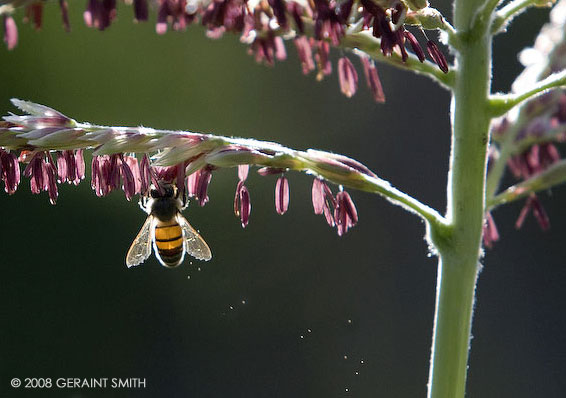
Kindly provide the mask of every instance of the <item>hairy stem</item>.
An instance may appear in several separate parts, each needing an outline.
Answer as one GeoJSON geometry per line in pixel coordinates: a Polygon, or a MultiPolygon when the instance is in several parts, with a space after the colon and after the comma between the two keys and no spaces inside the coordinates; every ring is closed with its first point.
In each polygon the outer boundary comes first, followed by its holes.
{"type": "Polygon", "coordinates": [[[506,113],[514,107],[520,104],[526,100],[535,98],[535,97],[543,94],[553,88],[563,87],[566,86],[566,70],[552,74],[543,80],[538,82],[530,88],[521,93],[504,95],[493,95],[490,100],[490,105],[493,116],[500,116],[506,113]]]}
{"type": "Polygon", "coordinates": [[[498,156],[491,167],[487,178],[486,191],[486,197],[488,202],[492,199],[499,187],[500,182],[505,172],[506,165],[508,160],[513,154],[514,143],[523,121],[522,113],[520,110],[517,118],[517,122],[511,125],[509,129],[505,132],[504,138],[500,145],[500,151],[498,156]]]}
{"type": "Polygon", "coordinates": [[[471,324],[476,280],[477,276],[477,257],[475,263],[461,257],[456,253],[446,253],[439,258],[435,322],[428,390],[428,397],[433,398],[444,398],[448,397],[461,398],[465,397],[465,388],[471,324]]]}
{"type": "Polygon", "coordinates": [[[23,100],[11,99],[14,104],[31,115],[27,116],[12,115],[4,117],[6,126],[0,125],[0,147],[12,150],[43,151],[61,151],[71,149],[94,149],[94,155],[110,155],[120,153],[154,153],[153,164],[159,166],[171,166],[179,164],[187,164],[185,173],[189,175],[207,165],[218,167],[235,167],[241,165],[263,166],[275,169],[299,171],[318,176],[339,185],[381,195],[393,203],[419,216],[429,223],[430,228],[441,230],[445,223],[443,218],[438,212],[407,194],[395,188],[387,181],[383,180],[361,163],[345,156],[323,151],[309,149],[305,151],[295,150],[272,142],[182,131],[159,130],[145,127],[115,127],[94,125],[89,123],[80,123],[48,107],[23,100]]]}
{"type": "Polygon", "coordinates": [[[566,161],[563,160],[555,163],[542,172],[520,183],[510,187],[501,193],[491,199],[488,199],[487,203],[488,209],[523,198],[534,192],[549,189],[555,186],[566,182],[566,161]]]}
{"type": "MultiPolygon", "coordinates": [[[[540,6],[541,2],[538,0],[513,0],[507,4],[499,10],[497,12],[493,21],[491,30],[492,34],[496,34],[505,30],[510,22],[516,17],[526,10],[527,8],[535,6],[540,6]]],[[[553,3],[548,2],[549,5],[553,3]]]]}
{"type": "Polygon", "coordinates": [[[411,54],[406,61],[402,60],[401,56],[396,53],[392,53],[391,56],[384,56],[381,51],[380,46],[380,40],[372,36],[370,32],[361,32],[348,34],[341,40],[341,48],[357,49],[379,62],[383,62],[401,69],[412,71],[430,78],[439,83],[442,87],[449,88],[453,85],[454,79],[454,72],[451,70],[447,73],[442,72],[437,65],[429,61],[420,62],[417,57],[411,54]]]}
{"type": "Polygon", "coordinates": [[[451,234],[445,240],[433,240],[439,252],[437,295],[428,394],[429,398],[464,398],[474,296],[481,245],[482,228],[485,208],[485,180],[490,118],[488,103],[488,95],[490,88],[491,56],[491,36],[488,32],[488,24],[477,20],[476,10],[482,6],[482,1],[456,0],[455,5],[455,27],[466,34],[456,58],[457,70],[452,100],[452,148],[448,186],[448,201],[447,218],[451,234]]]}

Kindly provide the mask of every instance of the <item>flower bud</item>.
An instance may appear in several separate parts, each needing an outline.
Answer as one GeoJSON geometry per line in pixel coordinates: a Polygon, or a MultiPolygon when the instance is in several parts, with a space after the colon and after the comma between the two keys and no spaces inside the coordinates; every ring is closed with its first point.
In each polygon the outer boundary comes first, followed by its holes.
{"type": "Polygon", "coordinates": [[[427,30],[443,29],[444,25],[444,18],[441,13],[437,10],[433,8],[428,7],[415,12],[408,12],[404,22],[408,25],[417,25],[427,30]]]}

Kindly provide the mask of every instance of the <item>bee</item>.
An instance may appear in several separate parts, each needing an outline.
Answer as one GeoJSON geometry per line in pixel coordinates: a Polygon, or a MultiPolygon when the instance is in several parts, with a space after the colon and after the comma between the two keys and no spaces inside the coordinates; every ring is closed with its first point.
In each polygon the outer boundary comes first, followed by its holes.
{"type": "Polygon", "coordinates": [[[185,252],[196,259],[208,261],[212,258],[211,250],[205,241],[189,223],[181,213],[187,206],[186,201],[179,198],[179,191],[175,185],[165,184],[159,189],[152,185],[148,196],[140,199],[140,207],[149,215],[128,251],[125,264],[129,267],[137,265],[143,262],[150,256],[152,243],[155,255],[162,265],[169,268],[178,266],[184,261],[185,252]]]}

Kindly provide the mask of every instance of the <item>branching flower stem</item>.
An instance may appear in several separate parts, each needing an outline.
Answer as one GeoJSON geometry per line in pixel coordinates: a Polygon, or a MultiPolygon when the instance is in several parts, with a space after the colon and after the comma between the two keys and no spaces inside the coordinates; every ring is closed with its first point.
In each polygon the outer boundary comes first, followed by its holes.
{"type": "Polygon", "coordinates": [[[526,100],[532,99],[543,94],[552,88],[565,87],[566,85],[566,71],[562,71],[553,74],[542,80],[532,87],[521,93],[514,94],[500,95],[500,94],[491,96],[490,101],[490,105],[493,116],[500,116],[506,113],[514,107],[520,104],[526,100]]]}
{"type": "MultiPolygon", "coordinates": [[[[547,76],[551,71],[558,69],[556,62],[562,58],[563,39],[561,23],[557,21],[543,27],[544,35],[551,35],[554,46],[545,45],[545,50],[539,54],[541,62],[535,64],[532,68],[536,68],[535,73],[529,72],[532,76],[524,73],[518,77],[514,85],[519,93],[504,95],[499,94],[491,96],[490,105],[495,116],[503,115],[506,111],[513,111],[507,116],[512,122],[503,134],[499,136],[499,155],[493,159],[488,177],[486,199],[490,207],[494,205],[504,198],[510,199],[509,192],[515,192],[513,187],[509,188],[506,194],[498,195],[499,200],[494,198],[506,168],[507,163],[511,157],[522,153],[532,145],[551,140],[562,133],[563,128],[560,126],[542,135],[528,134],[518,139],[520,132],[525,129],[529,122],[538,117],[544,117],[546,112],[552,113],[552,109],[547,106],[531,106],[537,101],[537,97],[543,95],[553,88],[563,87],[566,83],[566,75],[564,71],[547,76]],[[538,83],[531,83],[538,80],[538,83]]],[[[505,7],[510,7],[512,3],[505,7]]]]}
{"type": "Polygon", "coordinates": [[[535,192],[545,190],[566,182],[566,161],[562,160],[552,165],[542,172],[520,183],[510,187],[487,202],[488,210],[504,204],[521,199],[535,192]]]}
{"type": "MultiPolygon", "coordinates": [[[[561,140],[566,132],[566,127],[560,126],[561,127],[554,128],[548,131],[542,136],[538,137],[534,136],[528,136],[513,144],[509,152],[511,156],[517,155],[522,153],[535,145],[554,142],[561,140]]],[[[489,181],[489,175],[488,178],[489,181]]]]}
{"type": "Polygon", "coordinates": [[[524,118],[523,107],[518,109],[516,122],[511,125],[505,134],[503,140],[500,144],[500,151],[490,170],[487,180],[486,187],[486,194],[487,202],[492,201],[495,194],[499,187],[500,182],[503,176],[508,159],[516,153],[516,149],[515,140],[524,123],[524,118]]]}
{"type": "Polygon", "coordinates": [[[484,14],[487,18],[491,17],[494,11],[497,7],[500,4],[504,2],[504,0],[486,0],[480,12],[484,14]]]}
{"type": "MultiPolygon", "coordinates": [[[[498,195],[499,199],[494,199],[506,169],[506,165],[509,159],[513,156],[521,153],[533,145],[550,141],[555,140],[557,136],[564,133],[564,128],[560,127],[550,131],[539,137],[533,136],[527,136],[521,140],[517,140],[517,136],[524,127],[526,121],[533,115],[525,116],[526,103],[521,103],[520,108],[517,109],[515,120],[509,127],[503,136],[502,140],[499,144],[500,150],[490,169],[487,179],[486,190],[486,200],[490,208],[495,206],[495,204],[501,204],[502,197],[510,197],[507,195],[498,195]]],[[[505,191],[511,193],[515,187],[511,187],[505,191]]],[[[550,185],[545,188],[551,188],[550,185]]],[[[505,203],[510,201],[506,199],[505,203]]]]}
{"type": "Polygon", "coordinates": [[[89,123],[80,123],[44,106],[25,101],[14,99],[13,103],[32,116],[9,116],[4,119],[16,125],[9,128],[0,129],[0,146],[13,150],[58,151],[69,149],[94,149],[94,155],[109,155],[117,153],[157,153],[153,157],[153,164],[157,166],[171,166],[184,162],[189,162],[185,172],[187,176],[207,165],[218,167],[235,167],[241,165],[253,165],[285,170],[294,170],[318,176],[338,185],[378,194],[416,214],[429,223],[432,228],[439,229],[445,224],[443,217],[435,210],[393,187],[390,183],[380,178],[360,163],[344,156],[311,149],[304,151],[294,150],[272,142],[180,131],[159,130],[143,127],[114,127],[94,125],[89,123]]]}
{"type": "MultiPolygon", "coordinates": [[[[437,65],[427,60],[421,63],[415,55],[410,54],[404,63],[400,55],[394,52],[389,56],[384,56],[380,48],[381,43],[380,39],[376,38],[368,31],[353,31],[351,32],[346,32],[345,36],[341,39],[339,47],[346,50],[360,51],[375,60],[407,71],[411,71],[426,76],[439,84],[444,88],[449,89],[453,86],[455,73],[451,67],[447,74],[442,72],[437,65]]],[[[311,37],[314,32],[314,24],[312,19],[303,18],[305,32],[311,37]]]]}
{"type": "Polygon", "coordinates": [[[404,63],[401,56],[395,53],[387,57],[383,55],[380,49],[380,40],[375,38],[368,32],[361,32],[348,34],[341,40],[341,48],[358,49],[378,62],[382,62],[396,67],[405,70],[411,71],[428,77],[440,84],[444,88],[449,89],[454,85],[455,72],[451,67],[449,72],[445,73],[438,69],[437,65],[429,61],[420,62],[416,56],[410,55],[404,63]]]}
{"type": "MultiPolygon", "coordinates": [[[[530,7],[536,6],[540,6],[543,2],[539,0],[513,0],[497,11],[493,20],[491,31],[494,35],[501,32],[505,30],[507,26],[512,20],[523,12],[530,7]]],[[[548,2],[549,6],[553,2],[548,2]]]]}

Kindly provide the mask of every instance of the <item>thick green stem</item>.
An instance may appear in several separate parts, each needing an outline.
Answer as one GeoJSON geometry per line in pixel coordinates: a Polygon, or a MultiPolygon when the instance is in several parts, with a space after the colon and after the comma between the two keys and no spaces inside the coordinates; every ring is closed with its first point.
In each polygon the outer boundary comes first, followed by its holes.
{"type": "Polygon", "coordinates": [[[428,397],[433,398],[460,398],[465,396],[465,388],[472,315],[477,274],[477,262],[473,264],[474,258],[462,259],[457,253],[441,255],[438,269],[435,326],[432,350],[428,397]]]}
{"type": "Polygon", "coordinates": [[[452,101],[452,148],[448,186],[448,201],[447,218],[451,233],[443,239],[437,240],[431,235],[440,257],[439,264],[435,321],[429,380],[429,398],[464,398],[474,296],[481,246],[482,229],[485,207],[485,182],[487,153],[491,116],[488,108],[488,98],[490,87],[491,57],[491,36],[489,32],[489,20],[484,16],[475,15],[475,11],[481,8],[482,1],[458,0],[455,4],[455,23],[457,31],[462,33],[463,40],[456,61],[457,69],[452,101]]]}

